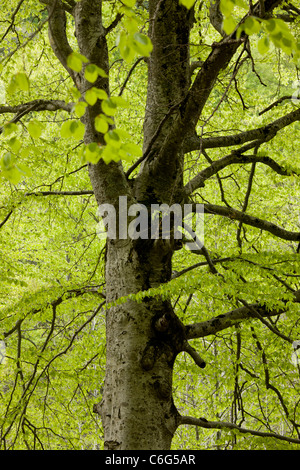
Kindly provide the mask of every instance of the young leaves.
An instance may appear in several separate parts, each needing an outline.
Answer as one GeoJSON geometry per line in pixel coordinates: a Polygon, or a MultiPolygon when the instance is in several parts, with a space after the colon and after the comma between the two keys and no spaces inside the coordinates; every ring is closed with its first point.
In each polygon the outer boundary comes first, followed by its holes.
{"type": "Polygon", "coordinates": [[[80,121],[74,120],[67,120],[69,121],[64,122],[61,128],[61,137],[66,138],[73,138],[77,140],[82,140],[84,136],[85,128],[85,127],[80,121]]]}
{"type": "Polygon", "coordinates": [[[139,26],[137,18],[134,12],[131,7],[133,7],[135,2],[130,1],[126,3],[126,7],[122,7],[122,12],[124,16],[123,24],[124,28],[117,37],[116,44],[119,49],[121,56],[125,61],[129,63],[138,55],[144,57],[149,57],[152,51],[153,47],[152,43],[149,37],[139,32],[139,26]]]}
{"type": "Polygon", "coordinates": [[[137,54],[143,57],[149,57],[152,51],[153,47],[152,43],[149,37],[145,35],[138,32],[130,33],[123,31],[119,35],[117,39],[116,44],[119,48],[121,56],[125,61],[129,63],[134,59],[137,54]]]}
{"type": "MultiPolygon", "coordinates": [[[[296,63],[300,57],[300,45],[291,32],[287,24],[282,19],[278,18],[263,19],[252,16],[248,16],[240,26],[237,31],[237,37],[239,38],[243,32],[250,36],[256,34],[262,35],[257,44],[258,50],[261,54],[265,54],[268,51],[270,42],[273,42],[274,46],[281,49],[286,53],[293,56],[293,59],[296,63]]],[[[234,16],[234,8],[238,7],[248,11],[249,5],[243,0],[220,0],[220,10],[224,18],[222,27],[226,34],[231,35],[237,27],[239,21],[238,17],[234,16]]]]}
{"type": "Polygon", "coordinates": [[[78,73],[82,72],[83,64],[87,64],[84,71],[84,75],[87,81],[93,83],[97,80],[98,76],[107,77],[106,72],[101,68],[94,64],[89,63],[89,60],[83,55],[76,52],[72,52],[67,59],[67,64],[70,69],[78,73]]]}
{"type": "Polygon", "coordinates": [[[15,185],[19,183],[21,179],[25,176],[31,176],[31,172],[29,168],[23,164],[16,161],[15,157],[12,153],[8,152],[1,157],[0,163],[1,175],[15,185]]]}
{"type": "Polygon", "coordinates": [[[191,9],[195,3],[195,0],[180,0],[179,3],[184,6],[188,9],[191,9]]]}
{"type": "Polygon", "coordinates": [[[40,124],[37,120],[32,120],[32,122],[31,120],[27,126],[27,129],[30,135],[33,139],[39,139],[42,133],[42,128],[40,124]]]}
{"type": "Polygon", "coordinates": [[[30,88],[30,85],[29,80],[26,74],[21,72],[17,73],[17,74],[13,75],[7,88],[7,93],[11,95],[20,90],[27,92],[29,92],[30,88]]]}
{"type": "Polygon", "coordinates": [[[85,69],[84,75],[85,75],[86,80],[92,83],[93,83],[97,80],[98,76],[105,78],[107,75],[103,69],[93,64],[88,64],[85,69]]]}
{"type": "Polygon", "coordinates": [[[78,73],[81,72],[83,65],[83,63],[88,63],[89,61],[86,57],[81,54],[77,52],[73,52],[68,56],[67,60],[67,64],[70,69],[78,73]]]}

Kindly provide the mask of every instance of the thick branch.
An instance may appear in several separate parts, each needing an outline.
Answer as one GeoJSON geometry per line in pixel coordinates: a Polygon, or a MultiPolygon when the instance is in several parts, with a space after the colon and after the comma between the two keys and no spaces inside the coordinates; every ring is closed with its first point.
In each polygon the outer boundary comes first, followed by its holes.
{"type": "MultiPolygon", "coordinates": [[[[226,37],[218,43],[213,44],[212,50],[208,57],[199,71],[183,103],[180,108],[180,115],[178,115],[171,130],[165,140],[161,148],[159,158],[155,169],[157,174],[163,172],[167,162],[177,154],[179,149],[184,145],[185,138],[193,132],[196,128],[198,121],[221,71],[227,67],[240,45],[244,43],[245,39],[244,37],[237,39],[234,32],[232,35],[226,37]]],[[[265,11],[270,12],[283,1],[281,0],[270,0],[265,2],[265,11]]]]}
{"type": "MultiPolygon", "coordinates": [[[[262,317],[268,317],[280,315],[287,311],[284,309],[276,309],[268,310],[264,307],[258,304],[253,304],[248,307],[244,306],[212,318],[206,321],[187,325],[185,326],[186,339],[192,339],[214,335],[220,331],[229,328],[238,322],[252,318],[257,318],[257,312],[262,317]]],[[[300,290],[294,293],[294,301],[298,303],[300,302],[300,290]]]]}
{"type": "Polygon", "coordinates": [[[19,104],[21,105],[10,106],[8,105],[0,106],[0,114],[7,114],[5,113],[17,114],[26,112],[27,113],[33,111],[31,110],[38,111],[52,111],[63,110],[71,113],[74,103],[67,103],[61,100],[46,100],[38,99],[30,102],[19,104]]]}
{"type": "Polygon", "coordinates": [[[229,207],[222,206],[210,204],[204,204],[204,212],[210,214],[214,214],[229,218],[235,220],[240,221],[244,224],[252,226],[268,232],[274,235],[279,238],[286,240],[293,241],[300,241],[300,232],[292,232],[279,227],[273,223],[264,220],[257,217],[251,216],[233,208],[229,207]]]}
{"type": "MultiPolygon", "coordinates": [[[[15,116],[8,123],[15,123],[21,120],[23,117],[31,112],[50,111],[64,110],[70,113],[73,107],[73,103],[66,103],[60,100],[34,100],[34,101],[14,106],[0,106],[0,114],[4,114],[15,113],[15,116]]],[[[0,129],[0,134],[4,131],[2,126],[0,129]]]]}
{"type": "Polygon", "coordinates": [[[269,136],[274,137],[278,131],[295,122],[300,120],[300,108],[295,111],[293,111],[267,125],[259,128],[247,131],[232,135],[205,138],[201,140],[196,134],[188,138],[184,144],[184,149],[185,153],[201,149],[218,148],[242,145],[244,143],[256,140],[260,140],[264,141],[269,140],[269,136]]]}
{"type": "Polygon", "coordinates": [[[187,341],[185,341],[183,347],[183,351],[184,351],[189,354],[194,361],[196,365],[197,365],[201,368],[205,368],[206,364],[206,363],[196,350],[196,349],[191,346],[187,341]]]}
{"type": "Polygon", "coordinates": [[[290,437],[281,435],[276,433],[252,430],[252,429],[243,428],[233,423],[227,422],[212,421],[208,421],[204,418],[196,418],[188,416],[181,416],[179,420],[179,425],[192,425],[197,426],[208,429],[221,429],[236,430],[244,434],[250,434],[254,436],[273,438],[291,443],[300,444],[300,439],[290,437]]]}
{"type": "Polygon", "coordinates": [[[73,51],[68,41],[66,30],[66,26],[67,26],[65,9],[61,0],[46,0],[39,0],[43,3],[46,3],[49,16],[48,31],[50,44],[54,53],[65,69],[66,69],[76,85],[79,86],[80,82],[80,76],[68,67],[67,62],[67,58],[73,51]]]}
{"type": "Polygon", "coordinates": [[[219,32],[222,37],[226,36],[226,35],[222,27],[223,22],[223,18],[222,14],[220,10],[220,0],[212,0],[210,1],[209,14],[210,22],[215,29],[219,32]]]}
{"type": "Polygon", "coordinates": [[[24,194],[26,195],[24,196],[77,196],[88,195],[92,195],[95,193],[91,190],[80,190],[76,191],[38,191],[24,194]]]}
{"type": "Polygon", "coordinates": [[[277,173],[281,175],[287,176],[291,176],[291,171],[287,170],[272,159],[268,156],[246,155],[239,154],[238,152],[232,152],[232,153],[214,162],[208,167],[203,170],[196,176],[186,185],[185,190],[187,194],[191,194],[194,190],[200,187],[204,187],[205,181],[209,178],[228,166],[234,164],[262,163],[270,167],[277,173]]]}

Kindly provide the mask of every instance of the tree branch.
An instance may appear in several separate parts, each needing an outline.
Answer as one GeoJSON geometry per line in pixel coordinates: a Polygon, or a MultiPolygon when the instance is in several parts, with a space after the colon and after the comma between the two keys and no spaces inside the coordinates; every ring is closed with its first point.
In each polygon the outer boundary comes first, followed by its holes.
{"type": "Polygon", "coordinates": [[[206,363],[196,350],[196,349],[191,346],[186,340],[183,345],[183,350],[191,356],[195,363],[197,365],[201,368],[205,368],[206,364],[206,363]]]}
{"type": "Polygon", "coordinates": [[[243,434],[250,434],[254,436],[273,438],[291,443],[300,444],[300,439],[285,436],[275,433],[270,432],[258,431],[241,427],[236,424],[228,422],[208,421],[204,418],[196,418],[188,416],[180,416],[178,425],[192,425],[197,426],[208,429],[221,429],[236,430],[243,434]]]}
{"type": "Polygon", "coordinates": [[[76,196],[89,195],[93,195],[95,191],[89,190],[80,190],[76,191],[40,191],[28,193],[25,194],[25,196],[76,196]]]}
{"type": "Polygon", "coordinates": [[[232,135],[205,138],[201,141],[199,137],[195,134],[187,139],[184,144],[184,149],[185,153],[197,150],[201,148],[205,149],[210,148],[218,148],[242,145],[243,144],[250,141],[257,140],[266,141],[270,136],[274,136],[282,129],[295,122],[300,120],[300,108],[274,121],[267,125],[259,128],[247,131],[232,135]]]}
{"type": "MultiPolygon", "coordinates": [[[[247,155],[243,155],[238,152],[240,151],[233,151],[232,153],[214,162],[208,167],[203,170],[191,180],[187,184],[184,189],[187,195],[191,194],[196,188],[204,187],[206,180],[228,166],[233,164],[237,164],[262,163],[270,167],[277,173],[284,176],[289,176],[292,174],[296,174],[296,169],[294,173],[290,170],[287,170],[276,162],[271,158],[267,156],[247,155]]],[[[300,169],[299,174],[300,176],[300,169]]]]}
{"type": "Polygon", "coordinates": [[[63,66],[67,71],[73,80],[75,85],[79,86],[81,80],[80,75],[69,68],[67,64],[67,58],[73,51],[68,41],[66,30],[66,26],[67,26],[65,9],[61,0],[40,0],[41,2],[46,4],[49,16],[48,28],[48,32],[50,44],[54,53],[63,66]]]}
{"type": "Polygon", "coordinates": [[[4,40],[7,35],[12,27],[13,27],[15,18],[19,10],[24,2],[24,0],[20,0],[11,17],[11,22],[9,26],[3,35],[0,40],[0,43],[4,40]]]}
{"type": "Polygon", "coordinates": [[[123,14],[119,13],[116,16],[116,17],[112,23],[105,29],[105,33],[106,35],[110,33],[118,24],[121,20],[123,16],[123,14]]]}
{"type": "Polygon", "coordinates": [[[7,215],[4,220],[0,223],[0,230],[8,220],[12,214],[13,213],[12,209],[7,215]]]}
{"type": "Polygon", "coordinates": [[[20,105],[11,106],[7,105],[0,106],[0,114],[16,113],[17,114],[26,112],[26,114],[32,111],[32,110],[37,111],[50,111],[63,110],[71,113],[74,103],[67,103],[61,100],[46,100],[38,99],[30,102],[20,104],[20,105]]]}
{"type": "Polygon", "coordinates": [[[139,57],[134,63],[130,69],[124,82],[120,90],[119,95],[120,97],[123,93],[132,74],[136,67],[140,62],[144,60],[144,57],[139,57]]]}
{"type": "MultiPolygon", "coordinates": [[[[194,339],[214,335],[220,331],[231,327],[236,323],[246,319],[254,318],[258,318],[257,313],[263,318],[264,317],[279,316],[287,311],[284,309],[280,309],[268,310],[259,304],[250,304],[250,305],[241,307],[212,318],[206,321],[192,324],[185,326],[186,339],[194,339]]],[[[294,301],[299,304],[300,301],[300,289],[294,293],[294,301]]]]}
{"type": "Polygon", "coordinates": [[[258,115],[260,116],[265,113],[272,109],[272,108],[277,106],[281,103],[286,100],[290,100],[294,97],[291,95],[285,95],[277,100],[266,108],[260,112],[259,113],[258,115]]]}
{"type": "MultiPolygon", "coordinates": [[[[286,240],[293,241],[300,241],[300,232],[294,232],[288,231],[278,226],[273,223],[266,221],[257,217],[251,216],[233,208],[229,207],[222,206],[210,204],[204,204],[204,213],[219,215],[225,217],[235,220],[240,221],[244,224],[248,225],[267,231],[272,234],[279,238],[286,240]]],[[[196,208],[193,208],[193,211],[196,211],[196,208]]]]}
{"type": "MultiPolygon", "coordinates": [[[[31,112],[50,111],[64,110],[70,113],[73,107],[73,103],[66,103],[60,100],[34,100],[34,101],[14,106],[0,106],[0,114],[17,113],[8,123],[15,123],[20,121],[23,117],[31,112]]],[[[4,127],[0,127],[0,134],[3,134],[4,127]]]]}

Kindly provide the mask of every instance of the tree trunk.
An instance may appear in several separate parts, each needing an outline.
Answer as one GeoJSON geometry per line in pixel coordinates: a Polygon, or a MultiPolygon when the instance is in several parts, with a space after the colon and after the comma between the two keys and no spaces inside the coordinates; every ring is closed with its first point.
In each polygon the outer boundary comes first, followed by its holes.
{"type": "MultiPolygon", "coordinates": [[[[106,449],[130,450],[169,449],[178,423],[178,413],[172,399],[172,376],[175,357],[183,348],[184,339],[183,326],[174,313],[170,302],[157,297],[144,299],[141,303],[131,301],[107,311],[106,324],[107,349],[106,354],[106,376],[102,402],[100,407],[104,430],[106,449]]],[[[182,162],[183,155],[179,148],[177,154],[172,154],[170,159],[160,160],[160,149],[176,117],[171,114],[162,127],[161,122],[174,106],[182,101],[188,89],[189,81],[189,12],[173,0],[159,1],[153,0],[149,2],[150,34],[154,47],[148,65],[148,91],[144,130],[144,150],[153,145],[131,192],[131,201],[144,203],[149,210],[152,203],[169,203],[180,202],[176,197],[182,190],[182,162]],[[159,135],[156,130],[161,126],[159,135]]],[[[108,240],[106,259],[106,289],[107,301],[111,302],[121,297],[157,286],[171,279],[171,261],[174,250],[174,240],[129,240],[108,240]]]]}
{"type": "MultiPolygon", "coordinates": [[[[107,310],[106,319],[106,374],[102,402],[94,408],[102,417],[106,449],[126,450],[153,449],[169,449],[177,426],[179,415],[172,400],[172,375],[175,356],[184,349],[184,327],[175,314],[169,301],[159,297],[145,298],[139,303],[131,300],[107,310]]],[[[187,93],[190,81],[189,58],[189,32],[193,15],[176,0],[150,0],[149,5],[149,33],[154,47],[148,65],[148,91],[144,127],[144,149],[148,155],[137,178],[130,182],[126,179],[121,163],[111,163],[107,165],[101,160],[95,165],[89,164],[89,174],[98,205],[109,203],[114,206],[119,217],[119,196],[127,196],[128,204],[143,203],[149,211],[152,203],[181,203],[183,188],[182,174],[183,156],[181,145],[169,151],[165,144],[168,134],[179,114],[179,106],[187,93]]],[[[106,256],[106,297],[108,302],[155,287],[171,280],[171,260],[175,248],[174,239],[117,239],[107,239],[106,256]]],[[[80,0],[74,8],[76,36],[80,52],[92,63],[97,65],[109,73],[109,63],[107,43],[107,31],[102,22],[102,1],[80,0]]],[[[54,52],[70,74],[82,97],[91,86],[82,73],[77,74],[68,69],[67,58],[71,51],[65,29],[67,25],[62,0],[56,0],[55,15],[51,16],[51,4],[48,8],[50,14],[49,27],[50,39],[54,52]]],[[[85,126],[85,144],[96,142],[104,144],[103,135],[95,130],[95,117],[102,112],[99,100],[93,107],[89,105],[83,118],[85,126]]],[[[109,78],[99,76],[93,85],[109,93],[109,78]]]]}
{"type": "MultiPolygon", "coordinates": [[[[129,301],[118,307],[111,308],[107,311],[106,322],[107,347],[106,356],[106,374],[101,413],[104,427],[105,449],[137,450],[156,449],[169,449],[177,424],[177,412],[172,400],[172,374],[174,360],[182,345],[183,333],[181,324],[176,318],[169,302],[158,298],[146,298],[140,303],[129,301]]],[[[161,253],[161,246],[157,249],[153,243],[147,250],[143,243],[125,240],[108,242],[106,267],[107,297],[109,302],[130,293],[136,293],[156,283],[158,279],[165,275],[163,257],[169,257],[167,264],[170,264],[170,255],[161,253]]]]}

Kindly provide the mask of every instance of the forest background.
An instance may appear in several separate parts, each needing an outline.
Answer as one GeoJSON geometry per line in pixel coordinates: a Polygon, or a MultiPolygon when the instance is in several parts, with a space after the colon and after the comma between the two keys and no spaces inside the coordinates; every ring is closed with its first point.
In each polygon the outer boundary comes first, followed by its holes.
{"type": "MultiPolygon", "coordinates": [[[[184,17],[188,34],[190,83],[182,85],[183,94],[167,104],[154,103],[160,112],[147,135],[147,100],[155,82],[157,38],[150,27],[170,1],[99,1],[110,63],[96,63],[82,51],[75,11],[91,3],[86,0],[2,1],[0,16],[0,151],[0,246],[1,283],[0,290],[0,449],[103,449],[116,444],[119,430],[109,428],[99,407],[104,391],[107,363],[107,313],[128,304],[140,305],[157,296],[169,304],[190,335],[177,350],[172,368],[172,391],[165,391],[160,381],[158,403],[169,401],[177,408],[171,449],[300,449],[299,391],[300,367],[296,350],[300,343],[299,303],[300,299],[300,271],[299,100],[300,90],[299,1],[285,2],[203,1],[174,1],[164,13],[167,26],[169,10],[184,17]],[[172,250],[172,266],[167,278],[141,289],[127,287],[127,294],[109,298],[106,269],[107,244],[98,235],[100,221],[94,181],[87,170],[102,161],[107,168],[116,168],[122,162],[123,174],[131,184],[151,166],[150,155],[157,142],[162,147],[179,119],[189,121],[185,113],[195,83],[209,74],[215,52],[235,43],[239,46],[215,76],[199,117],[190,115],[195,127],[179,124],[187,137],[180,146],[185,161],[180,171],[190,203],[205,204],[205,246],[192,252],[181,246],[172,250]],[[47,31],[58,11],[66,15],[65,31],[70,49],[62,58],[47,31]],[[101,143],[87,140],[87,113],[100,102],[93,125],[102,138],[101,143]],[[81,75],[90,86],[84,95],[76,81],[81,75]],[[109,90],[96,85],[98,80],[109,80],[109,90]]],[[[177,78],[171,56],[167,58],[166,76],[177,78]]],[[[126,283],[125,274],[120,271],[116,283],[126,283]]],[[[154,407],[151,403],[145,417],[145,427],[154,407]]],[[[149,264],[158,262],[150,249],[149,264]]],[[[164,178],[168,170],[163,165],[158,170],[164,178]]],[[[145,364],[140,372],[148,378],[145,364]]]]}

